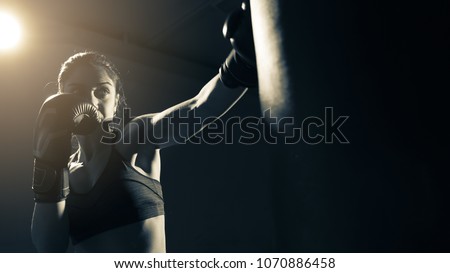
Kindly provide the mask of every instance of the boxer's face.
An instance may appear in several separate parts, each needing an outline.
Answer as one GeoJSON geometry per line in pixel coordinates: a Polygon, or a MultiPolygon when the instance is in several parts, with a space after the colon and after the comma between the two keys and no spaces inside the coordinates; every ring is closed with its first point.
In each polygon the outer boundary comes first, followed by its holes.
{"type": "Polygon", "coordinates": [[[103,67],[84,64],[73,69],[63,85],[62,93],[72,93],[81,96],[86,101],[96,106],[106,119],[112,119],[116,110],[119,99],[119,94],[116,93],[115,81],[111,78],[103,67]]]}

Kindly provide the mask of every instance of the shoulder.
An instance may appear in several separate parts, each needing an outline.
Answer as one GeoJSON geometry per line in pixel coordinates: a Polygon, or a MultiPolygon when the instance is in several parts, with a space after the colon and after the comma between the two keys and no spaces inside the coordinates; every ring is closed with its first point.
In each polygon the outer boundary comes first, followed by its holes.
{"type": "Polygon", "coordinates": [[[70,174],[75,173],[83,168],[83,163],[79,162],[71,162],[69,165],[69,172],[70,174]]]}
{"type": "Polygon", "coordinates": [[[116,150],[126,161],[131,162],[133,161],[133,157],[139,155],[143,158],[144,154],[146,158],[152,158],[152,156],[158,148],[154,141],[153,128],[153,119],[158,113],[151,113],[149,114],[141,115],[133,118],[127,123],[121,128],[123,128],[119,134],[121,139],[114,145],[116,150]]]}
{"type": "Polygon", "coordinates": [[[142,137],[145,137],[149,131],[152,131],[153,125],[153,120],[157,113],[152,113],[148,114],[142,115],[130,119],[127,123],[123,125],[122,129],[123,140],[129,143],[134,141],[138,141],[142,142],[142,137]]]}
{"type": "Polygon", "coordinates": [[[113,139],[113,143],[118,146],[119,150],[133,148],[137,145],[139,146],[146,145],[145,151],[153,146],[155,146],[152,148],[157,149],[160,142],[166,135],[163,130],[158,130],[155,124],[155,119],[160,113],[150,113],[130,118],[128,122],[124,124],[115,124],[112,133],[114,136],[110,138],[113,139]]]}

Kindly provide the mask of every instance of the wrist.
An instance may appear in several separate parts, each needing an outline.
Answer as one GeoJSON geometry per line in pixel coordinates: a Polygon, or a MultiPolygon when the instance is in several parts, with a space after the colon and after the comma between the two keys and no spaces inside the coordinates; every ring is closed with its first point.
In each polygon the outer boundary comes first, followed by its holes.
{"type": "Polygon", "coordinates": [[[32,184],[32,188],[35,194],[35,198],[34,198],[36,202],[57,202],[62,201],[66,199],[70,191],[69,186],[69,172],[67,167],[60,168],[56,168],[39,159],[35,159],[34,164],[33,179],[32,184]]]}
{"type": "Polygon", "coordinates": [[[220,78],[224,85],[230,88],[245,87],[253,87],[257,86],[258,81],[257,76],[257,72],[255,67],[247,62],[233,49],[219,70],[219,74],[220,78]]]}

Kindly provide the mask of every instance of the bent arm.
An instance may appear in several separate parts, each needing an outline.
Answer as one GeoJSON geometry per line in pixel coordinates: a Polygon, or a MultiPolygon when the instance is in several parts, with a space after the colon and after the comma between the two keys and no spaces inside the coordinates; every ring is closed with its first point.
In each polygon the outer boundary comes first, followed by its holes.
{"type": "Polygon", "coordinates": [[[65,252],[67,249],[69,241],[69,229],[67,213],[65,213],[65,201],[54,203],[46,203],[36,202],[34,209],[31,227],[31,235],[33,243],[38,252],[65,252]]]}
{"type": "Polygon", "coordinates": [[[132,120],[129,124],[135,124],[138,126],[127,126],[126,130],[126,135],[138,135],[144,131],[147,135],[145,139],[152,142],[159,148],[165,148],[180,143],[180,139],[176,138],[182,136],[185,141],[199,132],[208,125],[227,112],[245,93],[248,89],[243,87],[233,88],[229,88],[222,83],[217,75],[206,84],[196,96],[192,98],[167,109],[159,113],[139,116],[132,120]],[[158,135],[158,140],[148,136],[153,136],[158,135]]]}

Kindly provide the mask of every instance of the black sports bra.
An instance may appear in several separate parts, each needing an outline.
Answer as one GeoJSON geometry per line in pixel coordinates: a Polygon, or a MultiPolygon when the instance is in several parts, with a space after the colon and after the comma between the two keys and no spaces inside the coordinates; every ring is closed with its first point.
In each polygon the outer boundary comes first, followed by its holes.
{"type": "Polygon", "coordinates": [[[92,189],[87,193],[82,194],[71,191],[66,201],[66,208],[69,217],[70,235],[74,245],[92,236],[117,227],[133,223],[164,214],[164,204],[161,185],[158,181],[142,175],[125,162],[113,146],[109,160],[102,174],[92,189]]]}

